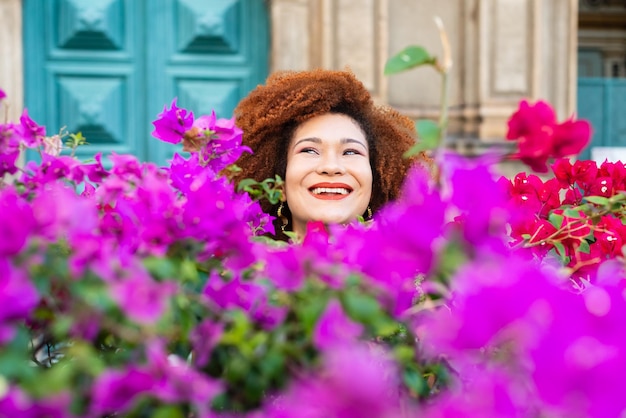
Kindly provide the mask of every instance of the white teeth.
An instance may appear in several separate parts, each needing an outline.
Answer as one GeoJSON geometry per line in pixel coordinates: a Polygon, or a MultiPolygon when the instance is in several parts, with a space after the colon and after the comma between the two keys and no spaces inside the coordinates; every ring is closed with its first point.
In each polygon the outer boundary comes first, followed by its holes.
{"type": "Polygon", "coordinates": [[[311,190],[313,194],[329,193],[333,193],[345,195],[349,194],[348,190],[344,188],[315,188],[311,190]]]}

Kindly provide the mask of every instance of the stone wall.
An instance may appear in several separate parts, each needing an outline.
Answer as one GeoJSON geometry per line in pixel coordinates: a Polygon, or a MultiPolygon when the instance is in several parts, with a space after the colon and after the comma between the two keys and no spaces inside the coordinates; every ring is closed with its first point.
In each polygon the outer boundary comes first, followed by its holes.
{"type": "Polygon", "coordinates": [[[440,39],[433,18],[438,15],[443,21],[451,41],[454,65],[452,69],[449,91],[450,117],[450,133],[454,141],[479,144],[502,140],[507,120],[521,98],[546,99],[554,105],[560,118],[570,116],[576,109],[577,0],[343,0],[271,0],[272,28],[272,69],[351,68],[372,92],[377,100],[388,103],[415,118],[437,117],[440,100],[440,76],[431,68],[421,68],[402,74],[387,77],[383,76],[384,64],[388,57],[410,44],[422,45],[439,57],[442,52],[440,39]]]}

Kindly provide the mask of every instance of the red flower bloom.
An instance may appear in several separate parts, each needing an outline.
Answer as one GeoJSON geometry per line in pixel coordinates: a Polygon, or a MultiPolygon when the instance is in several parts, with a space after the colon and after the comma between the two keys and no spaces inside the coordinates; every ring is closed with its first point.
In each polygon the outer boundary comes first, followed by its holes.
{"type": "Polygon", "coordinates": [[[560,124],[557,123],[554,111],[546,102],[539,101],[532,105],[523,99],[520,104],[518,109],[508,121],[507,140],[518,140],[518,152],[514,154],[513,158],[519,159],[538,172],[548,172],[547,163],[548,159],[564,157],[578,154],[589,142],[591,135],[591,127],[589,123],[583,120],[577,121],[570,119],[560,124]]]}

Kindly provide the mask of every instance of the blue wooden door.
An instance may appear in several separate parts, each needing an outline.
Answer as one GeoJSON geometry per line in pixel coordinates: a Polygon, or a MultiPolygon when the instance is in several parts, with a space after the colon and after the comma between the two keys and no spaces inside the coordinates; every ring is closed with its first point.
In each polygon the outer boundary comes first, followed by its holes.
{"type": "Polygon", "coordinates": [[[626,147],[626,79],[620,78],[588,78],[584,77],[578,79],[578,117],[589,120],[593,127],[594,132],[590,145],[581,156],[581,158],[590,158],[590,147],[626,147]]]}
{"type": "Polygon", "coordinates": [[[603,56],[601,50],[580,48],[578,52],[578,74],[577,109],[578,117],[589,120],[593,127],[593,134],[590,146],[586,148],[580,157],[584,159],[591,159],[591,147],[626,147],[626,79],[606,77],[603,60],[603,56]]]}
{"type": "Polygon", "coordinates": [[[265,2],[258,0],[24,0],[25,104],[34,120],[46,125],[49,135],[66,126],[69,132],[82,132],[89,144],[79,150],[79,157],[88,158],[98,152],[132,153],[142,159],[164,164],[174,151],[171,145],[162,143],[150,136],[151,122],[174,97],[178,97],[178,105],[192,110],[197,117],[214,109],[219,117],[230,117],[237,101],[264,80],[268,72],[268,15],[265,2]]]}

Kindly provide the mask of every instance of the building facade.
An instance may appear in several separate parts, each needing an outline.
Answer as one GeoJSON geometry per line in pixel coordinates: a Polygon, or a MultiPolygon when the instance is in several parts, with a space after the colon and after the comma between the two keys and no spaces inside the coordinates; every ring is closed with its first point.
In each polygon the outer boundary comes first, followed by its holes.
{"type": "MultiPolygon", "coordinates": [[[[453,61],[448,99],[450,116],[449,141],[454,147],[470,151],[491,143],[502,143],[507,120],[522,98],[548,100],[562,120],[577,111],[579,20],[579,0],[235,0],[162,0],[162,4],[202,11],[210,22],[211,11],[226,4],[246,4],[252,2],[262,4],[265,18],[257,12],[257,17],[268,21],[268,42],[258,48],[266,48],[267,60],[266,73],[286,69],[300,70],[318,67],[334,69],[350,68],[364,83],[379,102],[390,104],[413,118],[433,118],[437,116],[441,97],[440,76],[430,68],[418,68],[402,74],[386,76],[382,72],[388,58],[409,45],[422,45],[438,57],[442,54],[440,36],[434,21],[435,15],[442,19],[450,41],[453,61]]],[[[38,0],[0,0],[0,85],[11,99],[10,118],[16,118],[25,104],[31,106],[28,99],[24,101],[25,84],[29,83],[24,67],[25,58],[33,54],[24,35],[34,23],[31,16],[24,13],[25,7],[38,0]]],[[[103,0],[89,3],[107,7],[125,0],[103,0]]],[[[80,5],[81,1],[51,0],[56,4],[80,5]]],[[[584,46],[592,45],[593,36],[584,36],[584,46]]],[[[602,63],[613,71],[612,60],[602,63]]],[[[235,24],[224,19],[223,25],[235,24]]]]}

